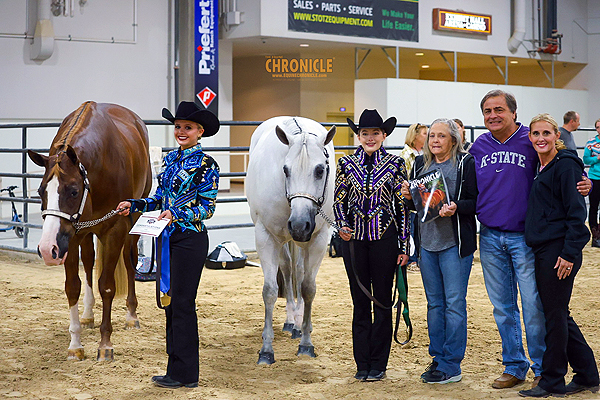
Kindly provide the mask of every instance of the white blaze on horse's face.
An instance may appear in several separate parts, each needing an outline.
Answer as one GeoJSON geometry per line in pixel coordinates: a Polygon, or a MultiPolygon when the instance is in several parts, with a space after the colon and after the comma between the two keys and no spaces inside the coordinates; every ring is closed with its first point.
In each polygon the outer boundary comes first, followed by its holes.
{"type": "MultiPolygon", "coordinates": [[[[63,257],[59,258],[59,248],[57,242],[57,238],[60,228],[60,219],[58,216],[50,215],[46,215],[44,219],[42,230],[42,236],[38,245],[38,250],[46,265],[58,265],[63,263],[68,253],[64,253],[63,257]]],[[[59,195],[58,191],[59,187],[59,180],[55,175],[48,183],[46,186],[45,193],[47,197],[46,208],[49,209],[59,210],[59,195]]]]}
{"type": "MultiPolygon", "coordinates": [[[[283,171],[285,179],[286,194],[290,203],[291,211],[288,221],[288,229],[293,239],[299,242],[306,242],[310,240],[315,227],[315,216],[323,202],[325,198],[329,172],[328,157],[327,153],[324,149],[325,143],[317,136],[304,131],[294,135],[287,135],[278,125],[276,129],[278,138],[290,148],[284,162],[283,171]]],[[[335,135],[335,126],[332,131],[335,135]]]]}

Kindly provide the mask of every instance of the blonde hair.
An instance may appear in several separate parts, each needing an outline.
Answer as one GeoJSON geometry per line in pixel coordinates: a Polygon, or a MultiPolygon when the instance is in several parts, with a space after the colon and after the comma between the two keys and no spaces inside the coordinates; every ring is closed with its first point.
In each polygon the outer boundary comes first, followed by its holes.
{"type": "Polygon", "coordinates": [[[456,162],[456,156],[460,153],[466,153],[462,145],[462,139],[460,133],[458,129],[458,125],[453,120],[445,118],[441,118],[433,121],[430,126],[428,131],[428,135],[425,144],[423,148],[424,166],[425,170],[428,169],[433,162],[435,158],[428,146],[430,137],[429,134],[433,126],[438,123],[445,124],[448,128],[450,134],[453,140],[451,152],[451,157],[453,164],[456,162]]]}
{"type": "MultiPolygon", "coordinates": [[[[529,125],[531,131],[531,127],[534,123],[541,122],[546,122],[552,125],[555,134],[558,134],[559,130],[559,127],[557,122],[550,114],[546,113],[542,113],[533,117],[529,125]]],[[[556,150],[562,150],[567,148],[562,139],[556,139],[555,146],[556,150]]]]}
{"type": "Polygon", "coordinates": [[[427,126],[419,123],[411,124],[407,131],[405,139],[405,145],[412,147],[410,148],[414,148],[414,143],[418,134],[421,129],[427,129],[427,126]]]}

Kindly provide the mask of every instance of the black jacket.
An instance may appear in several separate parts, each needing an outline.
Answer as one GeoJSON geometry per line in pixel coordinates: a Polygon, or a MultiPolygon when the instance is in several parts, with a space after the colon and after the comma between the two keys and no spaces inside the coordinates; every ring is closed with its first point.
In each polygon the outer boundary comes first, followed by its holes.
{"type": "MultiPolygon", "coordinates": [[[[459,248],[459,253],[461,257],[466,257],[474,253],[477,248],[476,235],[477,230],[475,217],[478,192],[476,179],[475,164],[475,159],[471,154],[465,153],[459,153],[456,160],[457,172],[457,176],[456,193],[450,198],[457,204],[457,211],[451,218],[455,239],[459,248]]],[[[418,176],[423,172],[424,164],[424,159],[421,154],[415,160],[411,173],[411,180],[418,176]]],[[[406,200],[410,209],[415,210],[414,202],[406,200]]],[[[415,229],[418,233],[418,224],[415,224],[415,229]]]]}
{"type": "Polygon", "coordinates": [[[574,150],[565,149],[559,151],[553,160],[549,162],[535,178],[529,196],[525,225],[525,236],[526,242],[534,251],[545,243],[557,239],[564,238],[564,244],[560,257],[571,263],[579,256],[590,238],[590,233],[585,224],[586,214],[586,207],[584,197],[576,190],[576,185],[581,179],[583,171],[583,163],[574,150]]]}

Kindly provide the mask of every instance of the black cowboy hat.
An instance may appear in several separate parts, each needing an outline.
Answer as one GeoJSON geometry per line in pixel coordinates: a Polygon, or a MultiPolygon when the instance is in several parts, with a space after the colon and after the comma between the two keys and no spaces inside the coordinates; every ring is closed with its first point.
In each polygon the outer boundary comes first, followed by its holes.
{"type": "Polygon", "coordinates": [[[362,113],[360,117],[358,126],[349,118],[346,119],[351,129],[357,134],[359,133],[360,129],[367,128],[378,128],[382,130],[389,136],[395,128],[397,121],[396,117],[390,117],[384,122],[382,118],[376,109],[371,110],[365,109],[362,113]]]}
{"type": "Polygon", "coordinates": [[[166,108],[163,108],[162,113],[162,117],[166,119],[172,123],[176,120],[187,120],[199,123],[204,129],[203,137],[209,137],[214,135],[218,132],[220,125],[218,118],[211,112],[201,108],[193,102],[181,101],[177,108],[175,116],[166,108]]]}

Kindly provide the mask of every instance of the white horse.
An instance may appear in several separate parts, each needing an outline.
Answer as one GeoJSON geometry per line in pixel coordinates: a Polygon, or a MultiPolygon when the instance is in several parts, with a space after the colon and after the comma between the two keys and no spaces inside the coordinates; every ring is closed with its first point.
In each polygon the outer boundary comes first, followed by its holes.
{"type": "Polygon", "coordinates": [[[255,228],[256,245],[264,275],[263,296],[265,307],[265,322],[262,336],[263,344],[259,354],[258,364],[271,364],[275,362],[272,344],[274,336],[273,327],[273,310],[278,294],[277,271],[282,270],[287,315],[283,330],[292,332],[292,338],[301,337],[297,355],[316,357],[311,339],[311,309],[316,290],[315,279],[329,240],[329,227],[323,217],[315,217],[320,207],[331,218],[332,212],[335,166],[334,149],[332,140],[336,132],[335,126],[328,131],[316,121],[299,117],[276,117],[263,122],[254,132],[251,141],[249,162],[246,180],[246,192],[255,228]]]}

